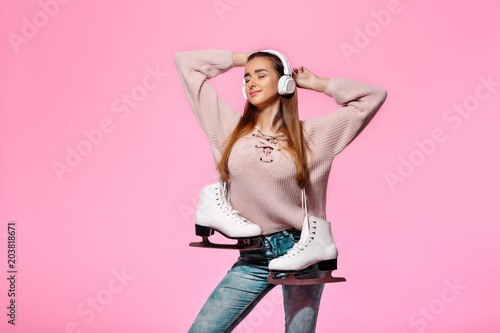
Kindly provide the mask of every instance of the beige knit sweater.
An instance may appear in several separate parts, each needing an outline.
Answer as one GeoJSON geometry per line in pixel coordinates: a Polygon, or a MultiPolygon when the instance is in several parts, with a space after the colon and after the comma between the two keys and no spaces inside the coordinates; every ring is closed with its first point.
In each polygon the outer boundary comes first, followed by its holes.
{"type": "MultiPolygon", "coordinates": [[[[284,135],[273,135],[263,131],[257,126],[252,133],[239,139],[234,146],[229,157],[228,166],[231,178],[228,184],[231,204],[241,215],[260,226],[265,236],[292,227],[301,230],[303,219],[301,202],[301,189],[294,179],[296,168],[290,156],[285,150],[280,148],[284,135]]],[[[329,114],[303,121],[306,137],[313,151],[313,155],[308,154],[310,181],[306,187],[308,214],[326,219],[326,196],[328,179],[333,159],[363,130],[384,103],[387,93],[384,89],[358,81],[340,78],[331,78],[324,93],[332,97],[341,107],[329,114]]],[[[221,145],[226,137],[234,130],[242,114],[236,111],[220,98],[208,80],[234,67],[231,51],[214,49],[177,52],[174,57],[180,80],[190,105],[202,129],[210,141],[215,163],[222,155],[221,145]]]]}

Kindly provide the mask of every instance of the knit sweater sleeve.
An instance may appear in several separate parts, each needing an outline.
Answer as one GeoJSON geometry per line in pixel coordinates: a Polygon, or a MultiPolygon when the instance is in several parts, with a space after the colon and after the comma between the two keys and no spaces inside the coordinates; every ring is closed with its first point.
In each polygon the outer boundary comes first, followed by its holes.
{"type": "Polygon", "coordinates": [[[309,119],[303,122],[303,126],[305,130],[319,150],[323,152],[332,159],[336,156],[354,140],[373,118],[384,102],[387,96],[387,91],[381,88],[365,83],[353,80],[338,78],[330,78],[324,93],[329,96],[334,98],[337,104],[343,105],[335,111],[327,115],[309,119]]]}
{"type": "Polygon", "coordinates": [[[195,50],[193,51],[180,51],[175,53],[174,58],[175,64],[184,90],[190,105],[198,121],[211,144],[218,148],[224,139],[235,127],[240,119],[241,115],[232,108],[223,100],[218,95],[208,80],[227,71],[234,66],[232,56],[232,52],[227,50],[195,50]]]}

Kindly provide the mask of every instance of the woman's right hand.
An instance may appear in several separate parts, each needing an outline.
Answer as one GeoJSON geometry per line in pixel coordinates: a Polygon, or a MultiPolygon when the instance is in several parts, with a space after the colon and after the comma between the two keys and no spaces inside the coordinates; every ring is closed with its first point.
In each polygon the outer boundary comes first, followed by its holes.
{"type": "Polygon", "coordinates": [[[234,66],[238,66],[243,67],[245,66],[248,60],[248,57],[252,54],[257,52],[262,51],[262,49],[258,49],[250,52],[232,52],[234,66]]]}
{"type": "Polygon", "coordinates": [[[232,52],[233,62],[235,67],[244,67],[246,64],[248,60],[248,57],[253,53],[257,51],[252,51],[254,52],[232,52]]]}

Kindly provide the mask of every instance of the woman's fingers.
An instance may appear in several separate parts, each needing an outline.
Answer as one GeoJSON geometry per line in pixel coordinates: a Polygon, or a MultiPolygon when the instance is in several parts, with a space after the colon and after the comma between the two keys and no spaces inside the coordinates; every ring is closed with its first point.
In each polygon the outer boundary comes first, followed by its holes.
{"type": "Polygon", "coordinates": [[[302,66],[297,67],[299,68],[295,67],[291,70],[296,73],[303,73],[305,68],[302,66]]]}

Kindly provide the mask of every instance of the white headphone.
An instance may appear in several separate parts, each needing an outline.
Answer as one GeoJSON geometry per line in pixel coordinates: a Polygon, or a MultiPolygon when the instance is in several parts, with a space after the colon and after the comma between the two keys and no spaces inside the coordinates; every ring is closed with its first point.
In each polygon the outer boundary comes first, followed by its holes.
{"type": "MultiPolygon", "coordinates": [[[[284,69],[284,75],[280,77],[278,84],[278,94],[282,95],[286,95],[291,94],[294,92],[296,85],[294,80],[292,76],[292,71],[287,59],[283,54],[277,51],[271,50],[262,50],[259,52],[265,52],[273,54],[279,57],[283,65],[284,69]]],[[[242,90],[244,98],[248,100],[245,90],[245,84],[246,86],[245,78],[243,78],[243,85],[242,90]]]]}

